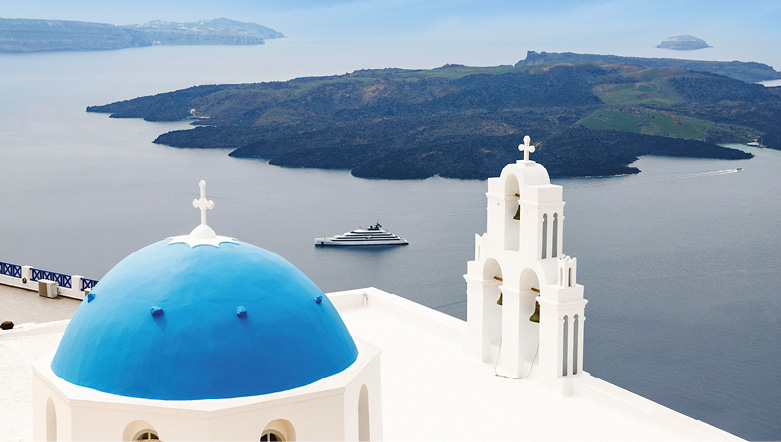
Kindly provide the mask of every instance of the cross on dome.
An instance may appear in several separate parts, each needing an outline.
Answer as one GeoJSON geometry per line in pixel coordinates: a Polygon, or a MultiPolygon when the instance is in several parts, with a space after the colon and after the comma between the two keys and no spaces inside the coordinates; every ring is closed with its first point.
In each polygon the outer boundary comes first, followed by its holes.
{"type": "Polygon", "coordinates": [[[206,211],[214,208],[214,201],[206,199],[206,182],[202,179],[199,183],[200,191],[200,198],[192,201],[193,206],[201,211],[201,223],[187,235],[176,236],[171,238],[170,244],[181,243],[185,243],[193,247],[201,245],[209,245],[217,247],[222,243],[226,242],[239,243],[235,239],[216,235],[215,231],[206,224],[206,211]]]}
{"type": "Polygon", "coordinates": [[[201,224],[206,226],[206,210],[214,209],[214,202],[206,199],[205,193],[206,183],[204,179],[199,182],[200,192],[200,199],[193,199],[193,207],[200,209],[201,213],[201,224]]]}
{"type": "Polygon", "coordinates": [[[524,161],[529,161],[529,154],[535,152],[535,146],[531,145],[530,144],[530,136],[526,135],[523,140],[523,144],[518,145],[518,149],[523,152],[524,152],[524,161]]]}

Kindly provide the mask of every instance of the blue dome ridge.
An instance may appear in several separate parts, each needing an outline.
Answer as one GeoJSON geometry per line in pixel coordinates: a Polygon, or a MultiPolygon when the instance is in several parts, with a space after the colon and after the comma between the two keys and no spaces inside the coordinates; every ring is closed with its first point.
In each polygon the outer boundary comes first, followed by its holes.
{"type": "Polygon", "coordinates": [[[93,289],[92,302],[82,302],[67,328],[51,364],[54,373],[68,382],[97,390],[129,397],[174,400],[214,399],[258,395],[296,388],[343,371],[356,360],[359,351],[333,304],[305,274],[279,255],[243,242],[195,246],[163,240],[146,247],[128,256],[107,273],[93,289]]]}

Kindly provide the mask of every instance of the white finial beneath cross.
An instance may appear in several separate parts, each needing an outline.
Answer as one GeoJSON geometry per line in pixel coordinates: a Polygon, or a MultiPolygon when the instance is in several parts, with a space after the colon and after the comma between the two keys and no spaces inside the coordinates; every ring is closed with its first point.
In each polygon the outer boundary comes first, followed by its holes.
{"type": "Polygon", "coordinates": [[[213,201],[206,199],[205,189],[206,185],[205,179],[199,182],[200,192],[200,199],[193,199],[193,207],[200,209],[201,213],[201,224],[206,226],[206,210],[213,209],[214,205],[213,201]]]}
{"type": "Polygon", "coordinates": [[[235,239],[227,237],[219,236],[206,224],[206,211],[214,208],[214,202],[206,199],[205,189],[206,185],[206,181],[202,180],[199,182],[200,192],[200,199],[193,199],[193,206],[201,211],[201,223],[187,235],[172,237],[170,244],[185,243],[192,247],[203,245],[209,245],[217,247],[222,243],[227,242],[238,243],[235,239]]]}
{"type": "Polygon", "coordinates": [[[535,152],[535,146],[531,145],[530,144],[530,138],[527,134],[523,140],[524,142],[518,146],[519,150],[524,152],[524,161],[529,161],[529,154],[535,152]]]}

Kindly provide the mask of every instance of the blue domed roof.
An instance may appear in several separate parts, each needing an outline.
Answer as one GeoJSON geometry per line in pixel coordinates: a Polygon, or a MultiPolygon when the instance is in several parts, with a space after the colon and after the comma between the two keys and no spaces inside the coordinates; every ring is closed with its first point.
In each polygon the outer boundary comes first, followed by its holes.
{"type": "Polygon", "coordinates": [[[76,311],[62,339],[51,365],[56,375],[71,383],[124,396],[155,399],[182,400],[226,398],[266,394],[302,386],[343,371],[356,360],[358,352],[353,340],[336,310],[319,288],[303,273],[279,255],[243,242],[222,243],[218,247],[207,245],[194,246],[163,240],[131,254],[106,274],[76,311]]]}

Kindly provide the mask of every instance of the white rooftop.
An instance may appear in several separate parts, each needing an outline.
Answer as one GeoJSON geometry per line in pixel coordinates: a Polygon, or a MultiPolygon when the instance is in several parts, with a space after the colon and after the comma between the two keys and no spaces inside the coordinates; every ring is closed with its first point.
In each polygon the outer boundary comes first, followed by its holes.
{"type": "MultiPolygon", "coordinates": [[[[650,440],[741,440],[705,423],[690,418],[584,373],[573,379],[572,394],[566,397],[529,379],[520,380],[495,377],[493,366],[469,357],[462,349],[467,323],[374,288],[368,288],[329,294],[353,336],[382,349],[382,397],[384,440],[650,440]]],[[[0,441],[32,441],[32,404],[30,363],[38,359],[52,356],[68,321],[57,321],[0,332],[0,391],[4,392],[0,406],[0,441]]],[[[37,294],[28,291],[28,296],[37,298],[37,294]]]]}

